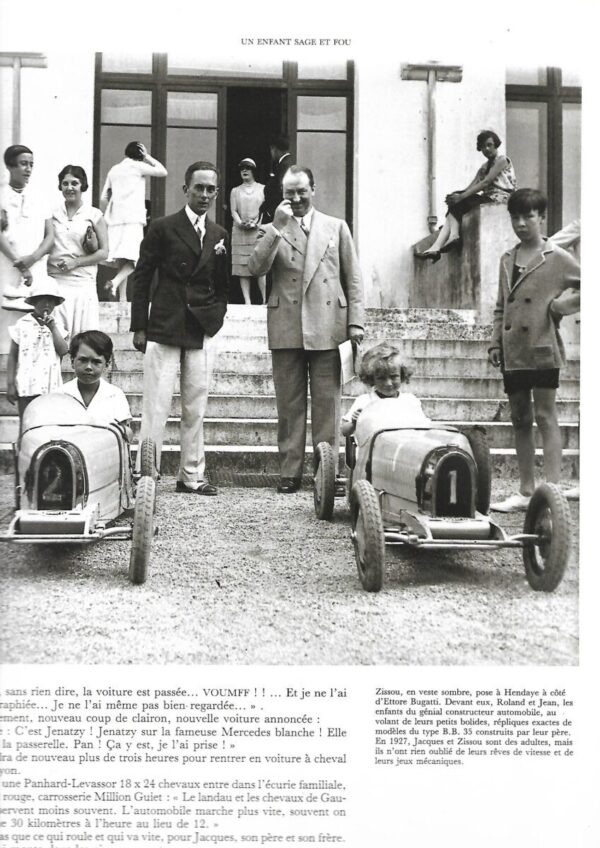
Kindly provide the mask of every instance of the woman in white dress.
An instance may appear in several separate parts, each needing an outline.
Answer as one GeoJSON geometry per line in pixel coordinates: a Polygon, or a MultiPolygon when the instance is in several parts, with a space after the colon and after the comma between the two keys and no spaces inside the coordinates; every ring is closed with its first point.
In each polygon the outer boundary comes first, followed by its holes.
{"type": "Polygon", "coordinates": [[[105,215],[108,228],[109,252],[108,261],[117,265],[118,271],[112,281],[107,284],[107,289],[112,289],[113,294],[119,293],[120,300],[126,300],[126,279],[133,269],[139,256],[139,247],[143,237],[143,229],[146,223],[145,190],[145,176],[166,177],[168,172],[162,164],[149,155],[145,147],[141,142],[133,141],[126,146],[124,159],[109,170],[100,200],[100,206],[105,215]]]}
{"type": "MultiPolygon", "coordinates": [[[[239,277],[245,304],[251,305],[250,289],[251,276],[248,270],[248,258],[252,253],[258,239],[260,218],[259,209],[264,200],[264,185],[255,181],[256,165],[253,159],[245,158],[239,164],[242,183],[232,189],[230,199],[231,212],[233,219],[232,242],[232,274],[239,277]]],[[[257,279],[263,304],[266,300],[266,277],[262,276],[257,279]]]]}
{"type": "Polygon", "coordinates": [[[32,193],[29,184],[34,162],[33,152],[25,145],[12,145],[4,152],[4,161],[9,173],[9,182],[0,189],[0,293],[2,297],[2,308],[0,312],[0,353],[8,352],[10,341],[7,329],[32,308],[24,301],[30,294],[32,281],[36,285],[47,279],[47,255],[53,244],[53,231],[49,209],[42,198],[32,193]]]}
{"type": "Polygon", "coordinates": [[[96,286],[97,265],[108,257],[108,242],[107,227],[100,210],[84,202],[82,195],[88,188],[87,175],[81,166],[68,164],[58,174],[58,185],[64,199],[51,213],[54,230],[54,244],[48,259],[48,274],[55,279],[64,301],[57,309],[71,336],[84,331],[99,328],[99,307],[96,286]],[[95,251],[87,253],[84,242],[90,229],[97,242],[95,251]]]}

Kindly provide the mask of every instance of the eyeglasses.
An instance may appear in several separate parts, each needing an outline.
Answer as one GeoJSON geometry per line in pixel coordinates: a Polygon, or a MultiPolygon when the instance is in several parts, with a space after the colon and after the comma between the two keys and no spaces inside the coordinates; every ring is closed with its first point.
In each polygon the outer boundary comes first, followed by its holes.
{"type": "Polygon", "coordinates": [[[205,194],[211,196],[217,193],[219,187],[212,185],[206,186],[192,186],[192,190],[198,194],[205,194]]]}

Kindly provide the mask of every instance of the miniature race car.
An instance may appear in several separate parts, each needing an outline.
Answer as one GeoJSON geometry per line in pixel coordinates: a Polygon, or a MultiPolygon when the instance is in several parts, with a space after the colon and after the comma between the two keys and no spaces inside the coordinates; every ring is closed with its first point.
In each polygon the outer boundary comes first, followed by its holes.
{"type": "Polygon", "coordinates": [[[65,394],[50,394],[33,400],[25,411],[20,441],[15,448],[15,485],[16,511],[7,531],[0,539],[6,542],[51,545],[82,545],[105,539],[132,540],[128,578],[137,585],[146,580],[154,528],[156,485],[155,448],[152,440],[144,440],[141,446],[141,475],[135,487],[135,504],[132,524],[111,524],[129,507],[134,488],[130,463],[129,445],[121,425],[98,426],[90,423],[85,408],[73,398],[65,394]]]}
{"type": "MultiPolygon", "coordinates": [[[[380,591],[383,581],[386,544],[429,549],[461,549],[522,548],[527,581],[534,590],[552,592],[561,582],[568,561],[572,534],[570,510],[565,496],[555,484],[545,483],[536,488],[526,512],[523,533],[510,536],[488,515],[491,491],[491,460],[485,432],[477,426],[464,433],[453,427],[441,427],[427,420],[401,422],[395,399],[387,399],[366,408],[358,418],[356,430],[346,441],[346,463],[348,470],[346,491],[352,519],[352,538],[360,581],[366,591],[380,591]]],[[[331,520],[334,504],[337,458],[330,444],[322,443],[317,446],[315,461],[314,494],[315,513],[319,519],[331,520]]]]}

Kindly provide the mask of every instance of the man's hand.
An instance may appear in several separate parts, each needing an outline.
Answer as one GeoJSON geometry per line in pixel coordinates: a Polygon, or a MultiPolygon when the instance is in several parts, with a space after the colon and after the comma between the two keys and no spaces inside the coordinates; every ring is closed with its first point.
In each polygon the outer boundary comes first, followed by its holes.
{"type": "Polygon", "coordinates": [[[276,208],[273,220],[273,226],[280,231],[285,228],[293,216],[291,204],[290,200],[283,200],[276,208]]]}
{"type": "Polygon", "coordinates": [[[361,343],[364,337],[364,333],[363,329],[357,326],[351,325],[350,326],[348,331],[349,335],[349,339],[352,343],[356,345],[361,343]]]}
{"type": "Polygon", "coordinates": [[[500,348],[491,348],[488,352],[488,362],[494,367],[500,367],[502,357],[502,353],[500,348]]]}
{"type": "Polygon", "coordinates": [[[134,332],[133,339],[133,345],[135,349],[143,353],[145,353],[147,341],[146,334],[146,330],[138,330],[134,332]]]}
{"type": "Polygon", "coordinates": [[[446,196],[445,201],[450,205],[454,205],[461,200],[461,192],[452,192],[446,196]]]}

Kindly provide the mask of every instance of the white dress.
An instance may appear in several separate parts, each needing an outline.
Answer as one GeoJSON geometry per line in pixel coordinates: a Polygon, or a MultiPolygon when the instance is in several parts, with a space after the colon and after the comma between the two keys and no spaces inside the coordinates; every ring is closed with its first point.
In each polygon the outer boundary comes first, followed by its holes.
{"type": "MultiPolygon", "coordinates": [[[[8,227],[2,232],[18,255],[24,256],[29,254],[37,248],[44,239],[45,221],[50,218],[50,210],[46,203],[27,187],[21,192],[16,191],[8,185],[0,187],[0,212],[2,220],[8,227]]],[[[31,308],[22,309],[23,297],[27,297],[32,289],[22,284],[22,275],[9,259],[0,251],[0,300],[9,307],[13,298],[21,307],[21,311],[8,311],[6,307],[0,310],[0,353],[7,353],[10,345],[9,328],[31,308]]],[[[47,257],[44,256],[30,268],[34,285],[47,279],[47,257]]]]}
{"type": "Polygon", "coordinates": [[[153,166],[145,162],[131,159],[127,157],[109,170],[101,197],[108,202],[105,212],[105,219],[108,226],[109,253],[108,260],[124,259],[136,262],[139,257],[139,247],[143,237],[143,228],[146,222],[145,193],[145,176],[166,176],[166,169],[159,163],[153,166]]]}
{"type": "MultiPolygon", "coordinates": [[[[43,395],[60,390],[62,386],[61,359],[55,349],[52,334],[49,328],[40,324],[32,314],[27,314],[18,319],[8,331],[10,337],[19,348],[16,378],[17,393],[19,397],[27,397],[43,395]]],[[[61,319],[57,318],[62,336],[67,339],[67,330],[59,324],[61,319]]]]}
{"type": "MultiPolygon", "coordinates": [[[[247,277],[252,276],[248,269],[248,260],[253,251],[256,244],[259,231],[258,225],[251,229],[245,229],[233,222],[231,247],[232,251],[232,275],[247,277]]],[[[233,188],[230,197],[231,210],[236,212],[244,220],[253,220],[258,219],[260,207],[264,200],[264,185],[256,182],[250,186],[243,183],[233,188]]]]}
{"type": "Polygon", "coordinates": [[[99,307],[96,284],[97,265],[78,267],[67,273],[61,272],[56,265],[61,260],[84,256],[83,241],[87,229],[90,224],[95,225],[103,217],[100,210],[87,204],[82,205],[69,220],[64,201],[53,210],[52,216],[55,238],[54,244],[48,259],[48,274],[56,280],[60,293],[66,300],[56,308],[56,313],[60,315],[71,336],[86,330],[99,329],[99,307]]]}

